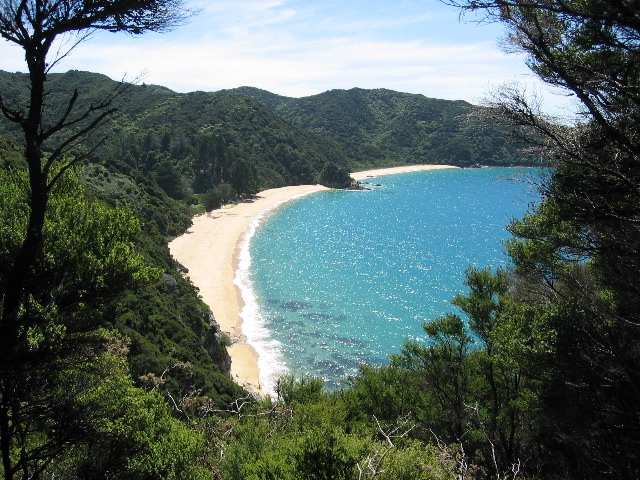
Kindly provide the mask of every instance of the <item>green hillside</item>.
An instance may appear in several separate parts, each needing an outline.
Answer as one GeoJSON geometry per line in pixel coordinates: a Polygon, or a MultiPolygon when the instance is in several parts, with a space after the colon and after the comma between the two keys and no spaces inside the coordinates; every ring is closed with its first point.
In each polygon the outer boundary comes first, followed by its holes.
{"type": "MultiPolygon", "coordinates": [[[[510,141],[506,132],[480,115],[483,109],[462,101],[441,100],[387,90],[334,90],[298,100],[247,87],[213,93],[197,92],[178,94],[160,86],[129,84],[113,101],[119,112],[103,134],[110,138],[96,152],[104,159],[119,159],[143,174],[155,178],[174,199],[185,199],[193,193],[202,194],[221,184],[229,184],[241,194],[249,194],[261,189],[292,184],[314,183],[326,162],[354,170],[375,166],[421,163],[450,164],[461,166],[482,165],[525,165],[536,163],[510,141]]],[[[96,104],[122,87],[120,83],[98,74],[71,71],[64,74],[50,74],[49,116],[56,119],[66,106],[66,100],[74,89],[79,90],[78,106],[96,104]]],[[[0,72],[0,88],[7,104],[20,104],[27,91],[25,74],[0,72]]],[[[0,124],[0,133],[11,135],[16,132],[15,127],[4,122],[0,124]]]]}
{"type": "MultiPolygon", "coordinates": [[[[102,158],[122,160],[144,175],[152,176],[175,175],[178,182],[168,181],[178,186],[169,192],[174,198],[183,198],[192,193],[204,193],[220,183],[229,183],[242,194],[254,193],[260,189],[292,184],[313,183],[326,162],[347,166],[347,157],[337,143],[291,125],[261,103],[247,98],[233,98],[212,93],[198,92],[179,94],[158,86],[126,85],[124,89],[113,101],[118,113],[106,129],[100,132],[109,139],[95,152],[102,158]],[[249,182],[245,185],[234,180],[242,177],[249,182]]],[[[122,88],[120,84],[101,75],[84,72],[72,71],[65,74],[52,74],[48,83],[50,90],[48,115],[56,119],[66,108],[65,101],[76,88],[79,92],[78,107],[97,103],[122,88]]],[[[27,92],[25,75],[0,72],[0,88],[7,104],[20,104],[27,92]]],[[[11,135],[18,130],[4,120],[0,125],[0,133],[11,135]]]]}
{"type": "Polygon", "coordinates": [[[242,87],[231,90],[222,90],[219,94],[241,97],[249,97],[264,103],[293,125],[338,141],[353,165],[357,167],[412,163],[451,164],[458,166],[483,165],[528,165],[536,162],[510,141],[509,133],[480,114],[487,110],[462,101],[440,100],[414,94],[402,93],[384,89],[367,90],[356,88],[349,90],[333,90],[309,97],[299,98],[288,98],[250,87],[242,87]]]}

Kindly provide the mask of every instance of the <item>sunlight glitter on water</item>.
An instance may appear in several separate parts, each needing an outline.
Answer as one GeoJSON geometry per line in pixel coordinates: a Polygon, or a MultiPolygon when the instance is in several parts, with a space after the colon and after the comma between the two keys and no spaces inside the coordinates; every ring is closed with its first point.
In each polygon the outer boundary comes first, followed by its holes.
{"type": "Polygon", "coordinates": [[[318,193],[284,205],[258,220],[253,235],[247,240],[246,255],[249,261],[244,274],[249,280],[243,286],[256,301],[242,316],[252,330],[250,341],[260,353],[260,371],[270,382],[285,371],[325,378],[330,386],[336,386],[348,375],[354,374],[361,363],[379,365],[385,363],[389,355],[398,351],[407,338],[423,338],[422,323],[454,309],[449,303],[455,294],[463,292],[464,270],[470,265],[491,268],[506,264],[508,260],[502,251],[501,241],[508,237],[505,227],[512,217],[521,217],[534,197],[526,195],[531,186],[524,183],[503,181],[521,171],[514,169],[459,170],[455,169],[386,176],[376,179],[382,186],[366,192],[331,191],[318,193]]]}

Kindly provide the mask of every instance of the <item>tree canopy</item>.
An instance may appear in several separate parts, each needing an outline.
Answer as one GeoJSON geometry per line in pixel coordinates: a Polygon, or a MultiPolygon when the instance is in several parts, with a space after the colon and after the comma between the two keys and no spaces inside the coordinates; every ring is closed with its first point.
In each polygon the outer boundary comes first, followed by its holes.
{"type": "MultiPolygon", "coordinates": [[[[93,309],[103,294],[126,287],[129,279],[149,279],[143,261],[132,246],[132,236],[136,235],[136,225],[129,213],[93,205],[91,214],[86,214],[87,205],[77,196],[64,203],[69,171],[86,156],[88,145],[80,145],[114,110],[111,105],[113,94],[96,104],[78,109],[78,91],[71,94],[62,113],[51,122],[45,121],[48,93],[45,88],[48,72],[61,56],[51,57],[50,53],[61,36],[72,34],[81,42],[94,28],[134,34],[170,29],[186,16],[182,1],[108,1],[102,2],[29,0],[8,0],[0,3],[0,37],[23,48],[29,75],[29,97],[25,106],[11,105],[0,95],[0,112],[22,130],[26,169],[10,168],[3,171],[2,188],[14,190],[3,196],[3,201],[17,204],[3,205],[2,214],[8,216],[2,230],[3,264],[1,277],[0,356],[0,444],[4,477],[11,480],[18,471],[25,478],[35,476],[57,455],[81,439],[83,418],[66,418],[63,414],[72,412],[69,404],[57,405],[62,418],[52,415],[44,422],[28,412],[48,412],[58,404],[55,394],[55,373],[69,374],[75,363],[65,364],[64,359],[82,361],[83,355],[77,356],[80,344],[85,346],[87,355],[91,355],[91,339],[82,335],[98,327],[102,319],[93,309]],[[76,432],[69,438],[55,438],[59,431],[76,432]],[[43,435],[42,444],[33,439],[43,435]],[[7,181],[12,174],[18,181],[7,181]]],[[[71,402],[78,400],[71,394],[71,402]]]]}
{"type": "Polygon", "coordinates": [[[59,36],[69,33],[89,33],[91,29],[104,29],[138,34],[150,30],[160,30],[173,27],[184,15],[181,1],[132,1],[100,2],[25,0],[3,1],[0,13],[0,36],[24,49],[30,80],[29,100],[25,110],[9,106],[0,95],[0,109],[7,119],[20,125],[24,136],[25,154],[29,175],[29,210],[25,236],[12,261],[3,293],[0,327],[3,358],[15,348],[15,340],[20,328],[19,312],[26,297],[26,290],[35,260],[42,246],[42,235],[49,196],[54,185],[68,170],[85,156],[71,151],[114,110],[110,107],[111,97],[80,111],[75,111],[78,92],[72,94],[63,113],[48,127],[43,122],[46,103],[45,81],[48,71],[58,58],[48,58],[54,42],[59,36]],[[61,138],[60,133],[73,127],[72,131],[61,138]],[[45,155],[44,148],[47,141],[51,142],[45,155]]]}
{"type": "Polygon", "coordinates": [[[509,47],[525,53],[529,67],[544,81],[573,95],[581,106],[582,118],[574,127],[555,123],[540,113],[521,92],[513,88],[504,89],[495,104],[507,122],[525,125],[555,166],[552,174],[541,187],[544,197],[542,204],[510,229],[519,238],[510,242],[509,249],[524,283],[528,301],[545,306],[548,323],[556,338],[554,354],[545,360],[550,365],[543,395],[546,416],[552,423],[546,442],[558,455],[558,474],[581,478],[638,477],[638,442],[640,431],[640,410],[633,398],[638,398],[637,377],[640,367],[638,348],[640,292],[638,275],[640,264],[640,164],[639,121],[640,26],[636,2],[591,0],[582,1],[513,0],[475,1],[445,1],[463,9],[463,13],[476,12],[485,20],[502,22],[507,26],[509,47]]]}

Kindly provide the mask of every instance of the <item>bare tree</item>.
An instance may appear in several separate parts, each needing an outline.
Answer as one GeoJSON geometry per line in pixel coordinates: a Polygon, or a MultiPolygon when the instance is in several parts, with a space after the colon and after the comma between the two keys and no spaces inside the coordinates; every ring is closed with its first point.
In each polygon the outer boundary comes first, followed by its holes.
{"type": "Polygon", "coordinates": [[[35,319],[26,318],[21,314],[34,261],[41,247],[46,208],[51,189],[60,177],[84,157],[77,154],[70,156],[69,151],[100,125],[115,109],[110,105],[113,97],[80,111],[75,107],[79,96],[77,90],[69,99],[63,114],[46,127],[43,120],[46,107],[46,79],[51,67],[94,31],[124,32],[135,35],[149,31],[164,32],[179,25],[192,13],[183,6],[183,0],[95,0],[90,1],[70,0],[2,0],[0,4],[0,37],[19,46],[24,50],[30,81],[30,94],[28,105],[23,109],[8,105],[0,91],[0,110],[7,119],[19,125],[24,135],[24,151],[29,173],[30,216],[26,235],[12,265],[8,266],[1,285],[2,309],[0,320],[0,361],[7,362],[20,350],[30,323],[35,319]],[[56,50],[56,43],[74,37],[69,48],[63,52],[56,50]],[[42,147],[54,138],[56,144],[48,146],[46,156],[42,147]],[[73,132],[63,136],[63,132],[71,128],[73,132]]]}
{"type": "MultiPolygon", "coordinates": [[[[51,118],[47,102],[46,80],[51,68],[94,32],[100,30],[136,35],[151,31],[158,32],[168,31],[183,23],[194,12],[185,7],[185,0],[0,0],[0,37],[24,49],[29,76],[29,96],[25,105],[10,104],[0,91],[0,110],[6,119],[18,125],[23,133],[25,158],[28,170],[28,220],[18,242],[4,247],[13,249],[4,257],[10,259],[0,270],[0,447],[4,477],[10,480],[18,470],[26,477],[35,473],[24,459],[25,440],[16,436],[27,437],[27,432],[21,432],[21,419],[27,411],[29,395],[38,397],[41,405],[45,397],[30,391],[28,369],[38,361],[30,351],[28,337],[31,330],[46,321],[47,312],[53,308],[33,300],[33,284],[51,288],[54,300],[59,285],[47,286],[47,280],[39,277],[37,266],[43,250],[43,236],[45,217],[53,189],[71,168],[87,156],[76,148],[115,111],[112,103],[117,91],[101,102],[84,107],[78,105],[78,90],[71,95],[58,118],[51,118]],[[11,457],[22,448],[17,461],[11,457]]],[[[39,416],[47,419],[36,428],[70,432],[85,420],[80,419],[69,426],[40,411],[39,416]]],[[[82,438],[80,433],[48,450],[54,456],[82,438]]],[[[35,450],[32,454],[41,463],[48,461],[35,450]]],[[[53,404],[47,404],[53,413],[60,408],[53,404]]]]}

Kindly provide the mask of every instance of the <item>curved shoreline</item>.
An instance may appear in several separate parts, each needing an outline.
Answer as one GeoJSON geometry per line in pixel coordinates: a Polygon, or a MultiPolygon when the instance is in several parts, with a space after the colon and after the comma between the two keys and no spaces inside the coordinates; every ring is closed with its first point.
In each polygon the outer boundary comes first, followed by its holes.
{"type": "MultiPolygon", "coordinates": [[[[255,199],[232,205],[227,205],[206,214],[194,217],[192,226],[181,236],[169,243],[170,252],[176,260],[188,269],[187,276],[200,291],[201,297],[211,310],[222,332],[229,335],[233,343],[227,349],[232,360],[231,367],[232,378],[240,385],[258,395],[263,395],[258,364],[258,355],[255,349],[249,344],[242,330],[242,321],[241,314],[244,304],[241,291],[234,282],[239,262],[239,251],[246,232],[252,221],[266,210],[301,195],[326,190],[322,185],[302,185],[267,190],[257,194],[255,199]]],[[[357,180],[393,174],[455,167],[443,165],[410,165],[412,166],[377,169],[353,173],[352,177],[357,180]]]]}

